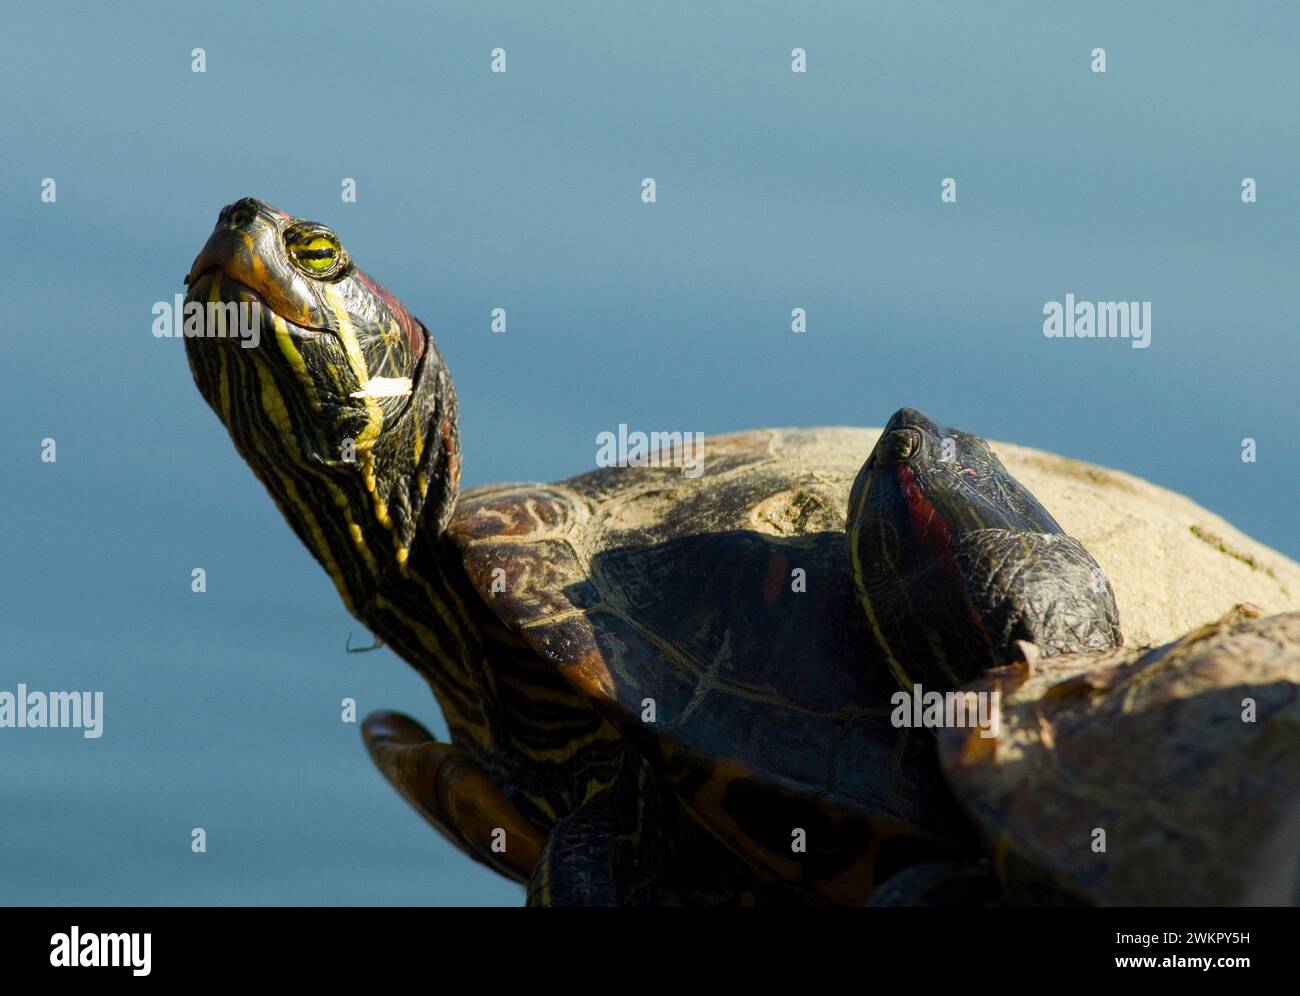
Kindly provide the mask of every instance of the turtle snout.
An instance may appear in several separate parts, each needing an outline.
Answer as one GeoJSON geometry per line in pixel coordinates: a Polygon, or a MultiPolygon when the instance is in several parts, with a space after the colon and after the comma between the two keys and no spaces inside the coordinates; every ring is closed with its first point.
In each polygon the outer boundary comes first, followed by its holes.
{"type": "Polygon", "coordinates": [[[923,434],[916,428],[906,426],[885,431],[881,436],[871,454],[870,462],[873,467],[891,467],[905,462],[920,454],[923,444],[923,434]]]}

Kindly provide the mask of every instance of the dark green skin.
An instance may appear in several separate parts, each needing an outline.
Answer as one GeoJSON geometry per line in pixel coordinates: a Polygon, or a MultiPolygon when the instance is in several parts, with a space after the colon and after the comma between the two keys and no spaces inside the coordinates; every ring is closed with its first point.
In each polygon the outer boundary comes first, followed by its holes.
{"type": "Polygon", "coordinates": [[[1016,641],[1033,642],[1043,655],[1111,649],[1122,643],[1112,588],[1096,562],[1007,470],[980,437],[938,425],[922,413],[905,407],[893,415],[857,478],[850,496],[848,536],[856,584],[875,636],[900,682],[943,691],[958,688],[987,668],[1016,660],[1023,652],[1016,641]]]}

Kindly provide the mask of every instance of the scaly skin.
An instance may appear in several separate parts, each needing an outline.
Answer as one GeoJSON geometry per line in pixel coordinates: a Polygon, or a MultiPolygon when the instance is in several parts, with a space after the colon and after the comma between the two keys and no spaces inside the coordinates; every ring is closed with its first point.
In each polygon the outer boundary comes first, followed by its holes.
{"type": "Polygon", "coordinates": [[[891,418],[852,487],[848,517],[848,543],[854,579],[874,636],[901,685],[909,689],[918,682],[928,689],[953,690],[991,666],[1006,664],[1017,655],[1017,640],[1036,644],[1042,654],[1110,649],[1123,643],[1113,593],[1099,565],[1006,470],[982,438],[940,426],[918,411],[903,408],[891,418]]]}

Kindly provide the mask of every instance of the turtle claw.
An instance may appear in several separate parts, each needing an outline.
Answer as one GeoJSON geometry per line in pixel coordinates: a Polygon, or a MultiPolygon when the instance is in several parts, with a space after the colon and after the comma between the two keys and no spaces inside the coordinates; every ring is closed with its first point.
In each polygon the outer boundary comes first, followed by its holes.
{"type": "Polygon", "coordinates": [[[1253,603],[1243,602],[1235,605],[1218,619],[1215,624],[1223,626],[1259,619],[1263,617],[1263,610],[1253,603]]]}
{"type": "Polygon", "coordinates": [[[483,769],[454,745],[437,742],[433,735],[415,719],[396,712],[382,711],[369,714],[362,722],[362,735],[372,760],[392,786],[428,822],[462,852],[517,882],[528,883],[541,850],[543,836],[524,818],[483,769]]]}
{"type": "Polygon", "coordinates": [[[1218,635],[1234,626],[1262,618],[1264,612],[1254,603],[1238,603],[1217,618],[1192,629],[1178,639],[1167,645],[1168,650],[1183,648],[1218,635]]]}
{"type": "Polygon", "coordinates": [[[1038,644],[1024,640],[1015,640],[1013,646],[1013,658],[1011,663],[1023,663],[1028,666],[1031,672],[1035,663],[1041,658],[1041,652],[1038,644]]]}

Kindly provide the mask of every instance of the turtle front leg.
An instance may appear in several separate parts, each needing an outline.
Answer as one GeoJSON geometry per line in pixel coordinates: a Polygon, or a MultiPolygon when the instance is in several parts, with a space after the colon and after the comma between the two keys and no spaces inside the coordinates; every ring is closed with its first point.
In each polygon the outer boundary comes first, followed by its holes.
{"type": "Polygon", "coordinates": [[[362,734],[371,758],[384,776],[412,807],[459,850],[517,882],[528,884],[543,848],[543,835],[527,821],[484,771],[455,746],[439,742],[417,721],[400,713],[386,711],[369,714],[362,723],[362,734]]]}
{"type": "Polygon", "coordinates": [[[527,903],[531,906],[652,906],[660,902],[665,870],[675,853],[674,841],[665,833],[659,796],[642,760],[628,751],[615,778],[588,797],[576,810],[559,820],[547,838],[528,888],[527,903]]]}

